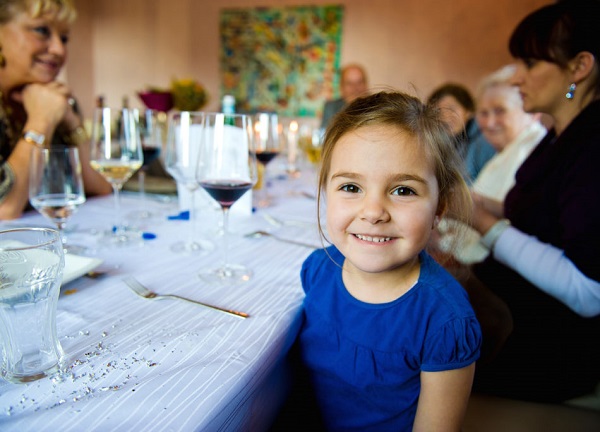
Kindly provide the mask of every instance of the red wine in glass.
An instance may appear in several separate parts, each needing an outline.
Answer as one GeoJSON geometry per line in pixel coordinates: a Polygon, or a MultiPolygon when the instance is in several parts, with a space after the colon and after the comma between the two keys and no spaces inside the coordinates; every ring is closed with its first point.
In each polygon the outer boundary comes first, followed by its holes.
{"type": "Polygon", "coordinates": [[[253,137],[253,125],[251,117],[243,114],[204,113],[202,125],[200,131],[199,150],[196,168],[196,181],[213,199],[219,203],[222,210],[223,222],[222,248],[223,252],[223,264],[216,268],[202,269],[198,275],[204,280],[213,283],[239,283],[248,281],[252,275],[252,270],[243,265],[230,263],[228,258],[229,218],[230,208],[249,190],[257,183],[257,171],[256,150],[253,137]]]}
{"type": "Polygon", "coordinates": [[[249,182],[234,180],[209,180],[205,181],[201,181],[200,186],[214,199],[220,204],[223,209],[228,209],[251,188],[252,188],[253,184],[249,182]]]}
{"type": "Polygon", "coordinates": [[[265,166],[279,154],[279,152],[277,151],[263,151],[261,152],[256,152],[256,156],[257,160],[263,164],[265,166]]]}
{"type": "Polygon", "coordinates": [[[143,161],[143,167],[147,167],[159,157],[160,153],[160,147],[154,146],[145,146],[145,144],[142,148],[143,156],[144,160],[143,161]]]}

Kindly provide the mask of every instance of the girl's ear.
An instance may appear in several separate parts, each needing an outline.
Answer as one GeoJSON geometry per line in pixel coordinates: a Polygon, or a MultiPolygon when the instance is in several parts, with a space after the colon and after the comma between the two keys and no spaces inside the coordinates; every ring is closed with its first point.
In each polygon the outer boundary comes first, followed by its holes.
{"type": "Polygon", "coordinates": [[[437,217],[442,218],[445,214],[447,210],[448,204],[446,199],[442,198],[441,197],[438,203],[436,214],[437,217]]]}
{"type": "Polygon", "coordinates": [[[436,214],[434,218],[432,229],[435,229],[445,214],[447,210],[447,204],[445,200],[441,200],[438,204],[436,214]]]}

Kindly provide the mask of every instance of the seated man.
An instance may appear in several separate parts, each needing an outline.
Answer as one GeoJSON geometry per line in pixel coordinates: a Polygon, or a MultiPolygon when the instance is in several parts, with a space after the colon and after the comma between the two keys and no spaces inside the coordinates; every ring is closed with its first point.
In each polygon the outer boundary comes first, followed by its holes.
{"type": "Polygon", "coordinates": [[[367,88],[367,77],[364,68],[356,64],[351,64],[342,68],[341,74],[340,87],[341,97],[337,99],[326,102],[324,106],[321,124],[321,128],[325,129],[328,125],[331,119],[342,109],[349,103],[358,97],[366,94],[367,88]]]}

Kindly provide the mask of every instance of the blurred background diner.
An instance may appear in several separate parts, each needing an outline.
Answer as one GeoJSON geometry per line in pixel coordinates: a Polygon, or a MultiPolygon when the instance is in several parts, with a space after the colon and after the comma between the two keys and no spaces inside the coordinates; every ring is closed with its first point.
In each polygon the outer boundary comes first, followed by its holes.
{"type": "Polygon", "coordinates": [[[540,114],[523,112],[523,104],[517,87],[513,86],[511,80],[516,71],[516,66],[508,65],[484,78],[477,88],[477,99],[476,120],[486,140],[493,146],[497,153],[483,167],[479,174],[474,178],[472,186],[473,191],[488,198],[503,202],[504,198],[514,183],[514,178],[516,171],[537,145],[546,133],[546,129],[540,122],[540,114]]]}
{"type": "Polygon", "coordinates": [[[85,191],[91,195],[110,193],[110,185],[90,167],[87,134],[72,91],[64,81],[57,78],[67,59],[67,49],[71,25],[77,14],[70,1],[53,2],[18,0],[2,0],[0,7],[0,220],[18,218],[28,205],[30,165],[31,154],[35,147],[66,146],[75,146],[79,147],[85,191]]]}
{"type": "Polygon", "coordinates": [[[437,108],[453,134],[456,142],[457,150],[464,160],[465,168],[465,179],[469,184],[477,177],[482,168],[496,153],[495,148],[487,141],[475,119],[475,112],[476,108],[475,101],[470,92],[464,85],[455,83],[446,83],[436,88],[429,96],[427,102],[437,108]]]}
{"type": "Polygon", "coordinates": [[[351,64],[343,67],[340,72],[340,97],[336,99],[326,101],[323,109],[321,121],[322,130],[328,126],[332,118],[348,104],[358,97],[367,95],[368,83],[367,73],[362,66],[355,64],[351,64]]]}

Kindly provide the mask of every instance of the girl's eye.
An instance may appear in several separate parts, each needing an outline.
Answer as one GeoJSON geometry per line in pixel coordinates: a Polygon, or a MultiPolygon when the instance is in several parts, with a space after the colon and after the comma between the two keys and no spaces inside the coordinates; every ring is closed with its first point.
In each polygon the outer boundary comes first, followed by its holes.
{"type": "Polygon", "coordinates": [[[416,192],[412,189],[408,187],[404,186],[400,186],[392,191],[392,194],[402,196],[416,195],[416,192]]]}
{"type": "Polygon", "coordinates": [[[60,39],[63,45],[66,45],[69,41],[69,36],[67,35],[62,35],[61,34],[60,39]]]}
{"type": "Polygon", "coordinates": [[[358,193],[360,190],[361,189],[357,186],[353,184],[345,184],[340,187],[339,190],[346,192],[353,193],[358,193]]]}
{"type": "Polygon", "coordinates": [[[529,70],[530,69],[539,61],[537,59],[529,58],[525,58],[527,59],[523,59],[523,62],[529,70]]]}

